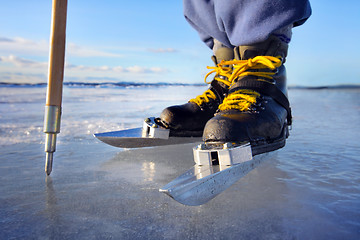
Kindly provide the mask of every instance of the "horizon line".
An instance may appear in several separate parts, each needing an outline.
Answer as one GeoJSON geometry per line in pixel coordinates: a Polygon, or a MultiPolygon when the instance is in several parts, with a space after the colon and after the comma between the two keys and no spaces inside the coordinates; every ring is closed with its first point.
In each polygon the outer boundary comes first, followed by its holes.
{"type": "MultiPolygon", "coordinates": [[[[113,82],[81,82],[65,81],[62,85],[71,87],[72,86],[96,87],[105,86],[111,86],[111,85],[119,87],[134,86],[206,86],[206,83],[179,83],[173,82],[175,83],[161,82],[131,82],[127,81],[113,82]]],[[[335,89],[356,88],[360,88],[360,83],[358,84],[345,84],[323,85],[312,86],[300,85],[289,85],[287,89],[335,89]]],[[[47,82],[30,83],[12,82],[0,82],[0,87],[43,87],[47,86],[47,82]]]]}

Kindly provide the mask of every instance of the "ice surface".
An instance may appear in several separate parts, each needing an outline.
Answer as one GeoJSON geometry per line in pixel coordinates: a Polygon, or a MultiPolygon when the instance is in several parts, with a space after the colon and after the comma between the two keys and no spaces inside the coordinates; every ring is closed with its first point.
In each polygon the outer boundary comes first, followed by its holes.
{"type": "Polygon", "coordinates": [[[45,88],[16,88],[0,87],[0,239],[229,239],[360,239],[360,149],[358,138],[360,131],[360,90],[289,90],[294,118],[293,130],[285,148],[268,155],[265,162],[227,190],[206,204],[198,207],[183,206],[157,190],[193,166],[192,148],[193,144],[132,150],[124,150],[108,146],[92,137],[93,132],[113,131],[138,126],[144,117],[159,114],[162,109],[170,104],[183,103],[203,91],[201,87],[153,87],[128,89],[124,88],[65,88],[62,121],[52,174],[47,178],[44,172],[44,135],[42,131],[45,96],[45,88]]]}

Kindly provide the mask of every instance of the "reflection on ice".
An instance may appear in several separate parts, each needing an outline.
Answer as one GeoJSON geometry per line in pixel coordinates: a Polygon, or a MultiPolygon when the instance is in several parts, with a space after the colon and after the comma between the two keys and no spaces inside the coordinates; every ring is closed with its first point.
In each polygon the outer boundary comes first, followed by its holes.
{"type": "Polygon", "coordinates": [[[153,162],[143,162],[141,170],[142,170],[144,178],[144,181],[151,182],[154,180],[154,177],[156,173],[155,167],[155,163],[153,162]]]}
{"type": "Polygon", "coordinates": [[[56,228],[57,229],[58,229],[62,227],[62,221],[60,216],[61,214],[61,209],[58,207],[56,194],[54,189],[52,180],[50,176],[46,176],[45,179],[45,183],[46,189],[45,191],[46,195],[45,216],[46,220],[45,220],[47,227],[48,230],[46,235],[50,238],[55,239],[58,235],[56,228]]]}

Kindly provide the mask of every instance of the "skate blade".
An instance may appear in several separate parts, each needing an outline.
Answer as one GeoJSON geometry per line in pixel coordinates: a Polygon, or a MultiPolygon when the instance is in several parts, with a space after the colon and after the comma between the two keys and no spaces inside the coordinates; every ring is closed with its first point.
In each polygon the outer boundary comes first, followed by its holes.
{"type": "Polygon", "coordinates": [[[144,120],[142,128],[136,128],[118,131],[99,133],[93,134],[96,138],[105,143],[115,147],[126,148],[138,148],[160,146],[181,144],[201,142],[201,137],[176,137],[170,136],[170,130],[163,127],[157,124],[156,120],[152,117],[144,120]]]}
{"type": "Polygon", "coordinates": [[[204,204],[212,199],[224,191],[253,169],[257,167],[263,160],[263,156],[258,156],[253,159],[250,143],[245,143],[240,145],[236,145],[232,143],[218,144],[209,144],[203,143],[193,148],[195,166],[169,183],[159,190],[179,202],[185,205],[195,206],[204,204]]]}

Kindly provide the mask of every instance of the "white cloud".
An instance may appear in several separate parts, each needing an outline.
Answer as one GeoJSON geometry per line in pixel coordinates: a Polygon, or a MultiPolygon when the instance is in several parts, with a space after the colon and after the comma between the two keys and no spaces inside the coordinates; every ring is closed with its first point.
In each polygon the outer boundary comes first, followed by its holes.
{"type": "Polygon", "coordinates": [[[156,53],[173,53],[178,51],[172,48],[159,48],[157,49],[148,49],[148,51],[156,53]]]}
{"type": "Polygon", "coordinates": [[[101,51],[94,49],[86,47],[82,47],[73,43],[68,43],[66,47],[66,50],[67,54],[79,57],[123,57],[122,55],[101,51]]]}
{"type": "Polygon", "coordinates": [[[17,83],[43,83],[47,81],[47,77],[46,73],[32,73],[26,72],[28,73],[18,72],[1,72],[0,77],[0,82],[17,83]]]}
{"type": "Polygon", "coordinates": [[[113,67],[114,71],[122,72],[135,73],[161,73],[169,71],[165,68],[157,67],[146,67],[136,66],[132,66],[125,68],[124,68],[120,66],[114,68],[113,67]]]}
{"type": "Polygon", "coordinates": [[[17,67],[21,67],[38,68],[42,68],[47,67],[47,63],[35,61],[17,57],[18,56],[10,55],[8,56],[0,56],[0,62],[10,63],[17,67]]]}
{"type": "Polygon", "coordinates": [[[113,70],[117,72],[124,72],[125,70],[125,68],[121,66],[116,66],[118,67],[114,67],[113,70]]]}
{"type": "Polygon", "coordinates": [[[13,40],[9,38],[1,37],[0,38],[0,42],[13,42],[13,40]]]}
{"type": "Polygon", "coordinates": [[[113,67],[105,66],[86,66],[80,65],[66,64],[66,69],[69,70],[79,71],[94,72],[110,72],[125,73],[144,74],[163,73],[169,71],[165,68],[157,67],[153,67],[133,66],[128,67],[118,66],[113,67]]]}
{"type": "MultiPolygon", "coordinates": [[[[77,65],[65,63],[65,68],[67,71],[71,71],[94,72],[113,72],[124,73],[145,74],[162,73],[167,72],[167,68],[156,67],[152,67],[134,66],[126,67],[118,66],[114,67],[106,66],[91,66],[77,65]]],[[[22,58],[12,55],[7,56],[0,56],[0,63],[2,62],[6,63],[10,63],[17,67],[26,68],[32,68],[32,69],[36,68],[43,69],[47,68],[48,64],[47,62],[41,62],[22,58]]]]}
{"type": "MultiPolygon", "coordinates": [[[[21,55],[28,54],[26,55],[44,56],[48,56],[49,52],[49,41],[43,40],[35,41],[18,37],[12,38],[0,37],[0,52],[15,55],[21,55]]],[[[70,42],[67,42],[66,49],[66,55],[74,56],[79,57],[122,57],[122,55],[118,54],[111,53],[85,46],[80,46],[70,42]]]]}
{"type": "Polygon", "coordinates": [[[33,54],[38,56],[41,55],[48,55],[49,43],[43,40],[38,41],[34,41],[18,37],[14,38],[9,38],[1,37],[0,40],[0,51],[4,53],[15,54],[33,54]]]}
{"type": "Polygon", "coordinates": [[[166,69],[159,67],[154,67],[150,68],[150,71],[156,73],[162,73],[168,71],[166,69]]]}
{"type": "Polygon", "coordinates": [[[127,68],[124,70],[132,73],[145,73],[149,71],[149,69],[143,67],[137,66],[132,66],[127,68]]]}

